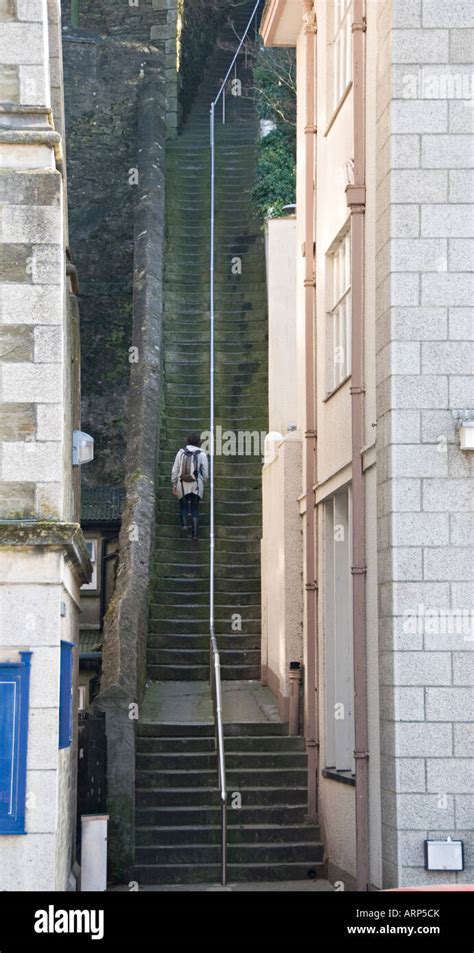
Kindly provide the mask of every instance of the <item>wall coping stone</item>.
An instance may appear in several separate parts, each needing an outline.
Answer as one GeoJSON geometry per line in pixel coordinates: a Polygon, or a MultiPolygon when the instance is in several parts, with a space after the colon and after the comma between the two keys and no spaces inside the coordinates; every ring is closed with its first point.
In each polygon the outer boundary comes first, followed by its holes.
{"type": "Polygon", "coordinates": [[[62,550],[66,556],[81,584],[89,582],[92,574],[92,568],[81,527],[79,523],[70,523],[46,521],[34,521],[15,520],[11,521],[0,521],[0,548],[14,547],[20,549],[35,547],[47,548],[51,550],[62,550]]]}

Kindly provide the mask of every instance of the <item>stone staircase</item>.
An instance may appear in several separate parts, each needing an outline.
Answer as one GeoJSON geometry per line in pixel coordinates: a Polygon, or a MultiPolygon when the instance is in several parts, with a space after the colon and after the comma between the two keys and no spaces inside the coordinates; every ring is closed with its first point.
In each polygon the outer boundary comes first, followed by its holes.
{"type": "MultiPolygon", "coordinates": [[[[170,471],[176,453],[190,430],[207,431],[209,424],[209,239],[210,189],[209,108],[232,57],[228,49],[216,49],[182,134],[167,149],[167,247],[165,277],[164,351],[164,386],[159,458],[157,539],[148,646],[148,673],[152,680],[207,680],[209,676],[208,639],[209,538],[208,495],[201,507],[201,541],[195,546],[178,533],[178,506],[171,494],[170,471]]],[[[260,222],[254,216],[250,194],[255,176],[257,124],[251,100],[227,96],[227,125],[221,125],[221,111],[217,113],[216,231],[216,425],[226,431],[265,432],[267,423],[267,333],[264,240],[260,222]],[[242,275],[232,275],[232,258],[242,258],[242,275]]],[[[260,677],[260,600],[261,452],[252,455],[216,456],[216,631],[224,679],[255,679],[260,677]]],[[[249,15],[245,9],[237,14],[236,29],[243,30],[249,15]]],[[[250,81],[250,72],[238,66],[244,88],[250,81]]],[[[222,38],[230,42],[236,36],[228,29],[222,38]]]]}
{"type": "MultiPolygon", "coordinates": [[[[318,826],[305,821],[307,797],[306,778],[306,757],[303,738],[286,736],[287,725],[239,723],[225,726],[226,770],[228,789],[228,882],[287,881],[314,879],[321,874],[323,849],[318,826]],[[241,805],[233,809],[232,804],[239,803],[234,794],[240,795],[241,805]]],[[[216,757],[212,725],[141,724],[138,738],[136,813],[136,875],[141,885],[188,883],[218,883],[220,876],[220,804],[216,784],[216,757]]]]}

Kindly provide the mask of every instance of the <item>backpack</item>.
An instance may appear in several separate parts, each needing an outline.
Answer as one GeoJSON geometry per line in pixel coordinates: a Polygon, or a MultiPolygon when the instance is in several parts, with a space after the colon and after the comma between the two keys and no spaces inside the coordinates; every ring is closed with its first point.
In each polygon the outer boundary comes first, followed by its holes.
{"type": "Polygon", "coordinates": [[[193,451],[186,449],[183,450],[183,454],[181,459],[179,477],[183,484],[190,484],[197,481],[199,469],[199,450],[193,451]]]}

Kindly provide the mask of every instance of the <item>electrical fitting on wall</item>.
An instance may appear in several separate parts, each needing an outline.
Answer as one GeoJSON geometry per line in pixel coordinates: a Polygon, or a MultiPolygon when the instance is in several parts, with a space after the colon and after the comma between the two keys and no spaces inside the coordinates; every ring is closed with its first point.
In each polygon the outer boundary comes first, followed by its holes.
{"type": "Polygon", "coordinates": [[[462,871],[464,868],[464,845],[462,840],[453,840],[449,837],[445,840],[424,840],[425,854],[425,870],[442,871],[448,870],[455,871],[462,871]]]}
{"type": "Polygon", "coordinates": [[[94,438],[84,432],[73,430],[73,441],[72,466],[79,466],[93,461],[94,457],[94,438]]]}
{"type": "Polygon", "coordinates": [[[462,421],[459,429],[460,437],[460,446],[461,450],[474,451],[474,419],[462,421]]]}

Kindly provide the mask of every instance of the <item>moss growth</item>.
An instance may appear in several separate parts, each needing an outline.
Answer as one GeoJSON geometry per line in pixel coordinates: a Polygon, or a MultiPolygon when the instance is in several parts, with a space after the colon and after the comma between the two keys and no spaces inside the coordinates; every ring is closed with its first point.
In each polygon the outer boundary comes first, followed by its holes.
{"type": "Polygon", "coordinates": [[[116,793],[113,797],[109,797],[107,806],[110,817],[108,839],[108,876],[110,881],[118,883],[129,877],[134,865],[134,840],[133,835],[134,823],[134,813],[132,799],[124,794],[120,795],[116,793]]]}

